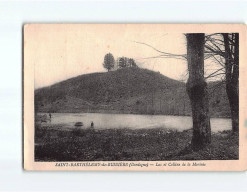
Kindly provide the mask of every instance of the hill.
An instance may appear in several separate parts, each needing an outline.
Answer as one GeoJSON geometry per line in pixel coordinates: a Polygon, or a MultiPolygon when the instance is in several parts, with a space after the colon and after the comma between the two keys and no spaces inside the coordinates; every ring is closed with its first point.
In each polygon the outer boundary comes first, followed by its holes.
{"type": "MultiPolygon", "coordinates": [[[[145,69],[135,68],[127,68],[105,73],[96,73],[78,76],[47,87],[35,90],[35,108],[37,112],[94,112],[117,113],[153,114],[186,115],[191,115],[191,111],[189,99],[186,92],[185,83],[171,79],[159,73],[145,69]]],[[[221,86],[214,90],[219,83],[215,82],[213,83],[209,83],[210,103],[210,110],[211,116],[219,117],[226,117],[230,116],[230,111],[226,94],[225,89],[221,86]]]]}

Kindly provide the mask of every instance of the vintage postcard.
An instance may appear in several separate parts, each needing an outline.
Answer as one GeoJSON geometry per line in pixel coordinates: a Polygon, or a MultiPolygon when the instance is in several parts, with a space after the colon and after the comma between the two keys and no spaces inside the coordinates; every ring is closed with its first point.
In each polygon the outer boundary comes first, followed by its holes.
{"type": "Polygon", "coordinates": [[[95,171],[245,171],[247,167],[247,76],[247,35],[246,26],[242,24],[24,24],[23,29],[23,82],[24,170],[72,170],[95,171]]]}

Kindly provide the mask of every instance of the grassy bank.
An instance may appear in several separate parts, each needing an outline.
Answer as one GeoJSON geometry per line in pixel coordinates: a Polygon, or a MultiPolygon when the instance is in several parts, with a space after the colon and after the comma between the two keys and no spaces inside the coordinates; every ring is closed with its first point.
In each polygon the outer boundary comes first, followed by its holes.
{"type": "Polygon", "coordinates": [[[228,131],[218,133],[212,135],[212,142],[206,149],[196,152],[189,147],[192,135],[192,131],[190,130],[179,132],[164,129],[136,130],[120,129],[122,130],[112,129],[96,131],[91,129],[85,130],[81,130],[71,129],[66,131],[62,130],[62,126],[46,125],[44,126],[36,125],[35,136],[35,160],[38,161],[119,161],[123,160],[128,161],[133,161],[148,160],[150,161],[167,160],[229,160],[238,159],[238,136],[232,134],[228,131]]]}

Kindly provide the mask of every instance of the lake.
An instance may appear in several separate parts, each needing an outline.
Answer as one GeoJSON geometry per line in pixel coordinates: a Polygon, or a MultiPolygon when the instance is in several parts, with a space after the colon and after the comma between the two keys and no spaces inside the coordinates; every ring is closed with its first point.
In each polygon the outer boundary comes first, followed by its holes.
{"type": "MultiPolygon", "coordinates": [[[[160,115],[147,115],[125,114],[116,114],[94,113],[52,113],[52,121],[47,123],[58,125],[63,125],[66,127],[74,127],[75,122],[83,122],[84,126],[81,128],[89,128],[93,120],[95,129],[100,129],[98,130],[107,129],[117,129],[126,128],[135,130],[136,129],[145,129],[164,128],[175,129],[181,131],[192,128],[192,118],[188,116],[182,116],[160,115]]],[[[230,130],[232,127],[231,123],[231,119],[223,118],[211,118],[211,128],[212,132],[214,132],[226,130],[230,130]]],[[[38,113],[43,115],[46,113],[38,113]]]]}

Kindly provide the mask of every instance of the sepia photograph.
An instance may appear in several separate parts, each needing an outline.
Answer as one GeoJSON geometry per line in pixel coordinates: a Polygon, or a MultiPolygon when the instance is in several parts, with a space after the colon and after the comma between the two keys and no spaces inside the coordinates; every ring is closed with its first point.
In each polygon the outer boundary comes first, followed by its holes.
{"type": "Polygon", "coordinates": [[[240,161],[240,153],[239,97],[240,89],[239,79],[240,67],[240,31],[247,30],[244,25],[235,25],[231,31],[230,25],[222,25],[222,30],[212,28],[218,26],[148,24],[25,24],[24,29],[24,75],[28,72],[29,77],[24,79],[24,95],[24,108],[28,107],[28,120],[34,120],[24,131],[28,138],[28,147],[24,146],[27,154],[25,158],[31,158],[32,163],[55,163],[54,166],[112,166],[156,168],[168,166],[191,166],[187,162],[193,161],[192,166],[206,166],[205,161],[240,161]],[[90,164],[81,164],[77,162],[87,162],[90,164]],[[103,162],[112,162],[112,165],[103,162]],[[93,162],[102,162],[98,164],[93,162]]]}
{"type": "Polygon", "coordinates": [[[0,97],[0,191],[7,192],[126,192],[134,193],[177,192],[240,192],[247,191],[247,27],[247,1],[221,0],[182,0],[178,1],[166,0],[136,0],[130,1],[116,0],[53,0],[49,1],[37,0],[20,0],[16,1],[0,0],[0,66],[1,70],[0,97]]]}

